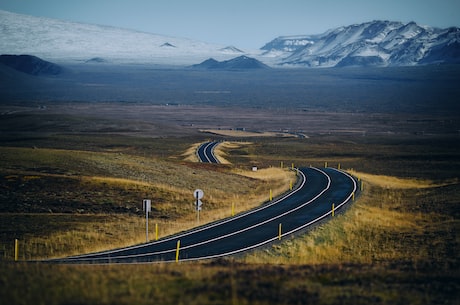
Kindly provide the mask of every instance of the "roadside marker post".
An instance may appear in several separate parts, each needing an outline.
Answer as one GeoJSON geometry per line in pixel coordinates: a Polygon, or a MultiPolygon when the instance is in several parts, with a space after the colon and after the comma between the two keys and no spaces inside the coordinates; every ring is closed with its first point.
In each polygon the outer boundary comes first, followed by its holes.
{"type": "Polygon", "coordinates": [[[272,189],[270,189],[269,200],[272,201],[273,199],[272,189]]]}
{"type": "Polygon", "coordinates": [[[334,217],[335,210],[335,206],[333,202],[332,207],[332,217],[334,217]]]}
{"type": "Polygon", "coordinates": [[[291,192],[293,188],[293,184],[291,179],[290,181],[290,188],[291,192]]]}
{"type": "Polygon", "coordinates": [[[279,224],[278,235],[278,240],[281,240],[282,234],[282,223],[279,224]]]}
{"type": "Polygon", "coordinates": [[[176,251],[176,255],[175,259],[176,263],[179,261],[179,257],[180,245],[180,240],[178,240],[177,243],[176,251]]]}
{"type": "Polygon", "coordinates": [[[338,170],[342,169],[341,168],[341,166],[339,162],[338,164],[338,170]]]}
{"type": "Polygon", "coordinates": [[[328,164],[326,160],[325,165],[324,167],[327,168],[328,164]]]}
{"type": "Polygon", "coordinates": [[[156,223],[155,226],[155,240],[158,240],[159,238],[159,232],[158,223],[156,223]]]}
{"type": "Polygon", "coordinates": [[[15,239],[15,244],[14,259],[16,261],[18,261],[18,255],[19,257],[18,253],[19,255],[18,250],[18,239],[15,239]]]}
{"type": "Polygon", "coordinates": [[[148,213],[151,212],[151,200],[149,199],[144,199],[143,202],[143,208],[146,213],[146,242],[150,241],[149,240],[148,233],[148,213]]]}

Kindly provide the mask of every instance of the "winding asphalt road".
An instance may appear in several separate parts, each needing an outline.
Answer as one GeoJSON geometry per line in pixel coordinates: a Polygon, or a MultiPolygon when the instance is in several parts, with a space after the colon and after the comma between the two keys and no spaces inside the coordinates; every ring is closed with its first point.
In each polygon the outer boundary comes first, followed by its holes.
{"type": "Polygon", "coordinates": [[[218,160],[214,154],[214,151],[215,147],[220,143],[217,141],[212,141],[210,142],[206,142],[202,144],[201,144],[197,150],[197,154],[200,160],[200,162],[207,163],[219,163],[219,161],[218,160]]]}
{"type": "Polygon", "coordinates": [[[332,217],[332,203],[337,211],[352,200],[353,195],[357,190],[357,185],[355,179],[346,173],[332,168],[321,169],[309,167],[297,170],[300,183],[296,189],[278,199],[265,204],[258,208],[230,218],[156,241],[131,247],[53,260],[49,262],[68,263],[105,264],[110,263],[135,263],[183,261],[189,261],[229,256],[275,242],[279,239],[303,230],[324,219],[332,217]]]}

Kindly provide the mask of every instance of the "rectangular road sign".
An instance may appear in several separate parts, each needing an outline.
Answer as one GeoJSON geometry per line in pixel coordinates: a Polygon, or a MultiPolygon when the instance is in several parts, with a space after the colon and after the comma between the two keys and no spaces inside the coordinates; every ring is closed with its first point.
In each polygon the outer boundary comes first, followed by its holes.
{"type": "Polygon", "coordinates": [[[151,200],[149,199],[144,199],[143,202],[143,210],[147,212],[151,212],[151,200]]]}

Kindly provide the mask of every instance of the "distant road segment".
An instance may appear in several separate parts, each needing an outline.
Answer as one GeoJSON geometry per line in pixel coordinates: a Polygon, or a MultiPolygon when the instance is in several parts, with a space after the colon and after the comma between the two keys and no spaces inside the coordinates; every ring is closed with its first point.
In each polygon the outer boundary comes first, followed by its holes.
{"type": "Polygon", "coordinates": [[[207,142],[202,144],[198,147],[197,154],[200,161],[200,162],[207,163],[220,163],[216,156],[214,155],[214,151],[215,147],[220,143],[217,141],[210,141],[212,142],[207,142]]]}
{"type": "Polygon", "coordinates": [[[281,198],[263,205],[258,208],[227,219],[172,236],[161,239],[157,241],[131,247],[53,260],[50,262],[67,263],[106,264],[111,263],[140,263],[186,261],[207,259],[235,255],[279,240],[287,236],[306,229],[322,220],[333,217],[332,207],[334,203],[335,213],[352,200],[354,194],[357,190],[357,184],[354,178],[344,172],[330,168],[321,169],[309,167],[297,170],[301,181],[299,187],[281,198]]]}

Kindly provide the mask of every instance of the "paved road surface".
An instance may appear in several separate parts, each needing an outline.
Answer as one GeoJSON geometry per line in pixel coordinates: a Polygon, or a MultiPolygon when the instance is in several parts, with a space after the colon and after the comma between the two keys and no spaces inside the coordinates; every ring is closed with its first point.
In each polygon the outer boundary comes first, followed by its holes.
{"type": "Polygon", "coordinates": [[[356,181],[349,175],[341,171],[330,168],[321,169],[317,168],[301,168],[298,172],[300,180],[300,186],[293,191],[279,199],[264,205],[256,209],[216,223],[201,227],[173,236],[164,238],[157,241],[131,247],[96,253],[65,258],[51,261],[63,263],[140,263],[162,261],[175,261],[177,254],[180,261],[186,261],[213,258],[232,255],[262,246],[277,241],[279,237],[279,229],[281,223],[282,238],[300,231],[324,219],[332,217],[331,207],[334,202],[337,213],[344,205],[352,200],[352,194],[357,191],[356,181]],[[177,253],[177,246],[179,240],[180,247],[177,253]]]}
{"type": "Polygon", "coordinates": [[[200,145],[197,151],[198,156],[200,160],[200,162],[207,163],[220,163],[214,154],[214,151],[215,147],[220,143],[217,141],[210,141],[212,142],[207,142],[200,145]]]}

